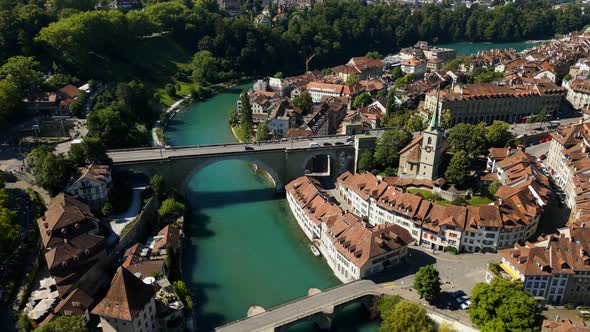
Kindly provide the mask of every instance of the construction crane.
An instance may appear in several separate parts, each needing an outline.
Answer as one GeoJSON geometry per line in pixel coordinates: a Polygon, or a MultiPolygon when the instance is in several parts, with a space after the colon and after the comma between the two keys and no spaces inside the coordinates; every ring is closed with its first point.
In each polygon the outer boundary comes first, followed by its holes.
{"type": "Polygon", "coordinates": [[[308,76],[309,68],[309,62],[315,57],[316,53],[315,52],[310,56],[308,57],[305,63],[306,67],[305,75],[306,77],[308,76]]]}

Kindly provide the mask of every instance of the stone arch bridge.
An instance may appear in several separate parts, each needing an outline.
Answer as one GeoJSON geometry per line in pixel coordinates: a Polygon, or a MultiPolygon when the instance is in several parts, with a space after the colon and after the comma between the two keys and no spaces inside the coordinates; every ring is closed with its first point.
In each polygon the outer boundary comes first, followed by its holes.
{"type": "Polygon", "coordinates": [[[283,191],[286,184],[296,178],[310,172],[305,168],[311,160],[319,156],[326,156],[328,161],[327,170],[321,175],[337,175],[347,170],[354,171],[359,156],[363,149],[373,148],[376,137],[364,135],[351,140],[344,136],[319,137],[311,139],[284,141],[273,143],[251,144],[226,144],[214,145],[156,148],[145,148],[114,150],[108,151],[108,156],[112,159],[115,170],[131,170],[140,172],[150,177],[156,174],[163,176],[168,183],[184,192],[190,178],[200,170],[219,161],[230,160],[243,160],[251,162],[267,172],[274,181],[275,189],[279,192],[283,191]]]}

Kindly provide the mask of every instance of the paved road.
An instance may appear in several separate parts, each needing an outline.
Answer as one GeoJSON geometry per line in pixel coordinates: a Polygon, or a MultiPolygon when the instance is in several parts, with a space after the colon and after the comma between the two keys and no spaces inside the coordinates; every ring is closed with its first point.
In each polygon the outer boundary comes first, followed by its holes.
{"type": "Polygon", "coordinates": [[[351,301],[366,295],[380,295],[383,291],[382,287],[369,280],[360,280],[333,288],[324,292],[285,304],[260,314],[231,323],[216,329],[217,332],[268,331],[273,331],[273,328],[283,326],[322,311],[328,308],[351,301]]]}
{"type": "MultiPolygon", "coordinates": [[[[550,132],[556,130],[547,128],[551,124],[548,122],[544,123],[532,123],[518,124],[514,124],[510,126],[510,130],[515,136],[519,136],[525,134],[530,136],[531,135],[538,134],[544,132],[550,132]]],[[[560,126],[566,126],[575,123],[579,122],[583,117],[571,117],[573,118],[560,119],[560,126]]]]}
{"type": "Polygon", "coordinates": [[[158,160],[173,157],[218,154],[244,152],[247,146],[251,147],[255,151],[266,151],[292,149],[320,149],[328,146],[339,145],[339,146],[352,145],[353,143],[347,143],[347,136],[335,136],[331,137],[320,137],[292,140],[281,141],[277,143],[259,143],[214,145],[166,148],[151,148],[127,150],[112,150],[107,153],[115,164],[122,163],[150,160],[158,160]],[[320,145],[316,147],[309,146],[312,144],[320,145]]]}

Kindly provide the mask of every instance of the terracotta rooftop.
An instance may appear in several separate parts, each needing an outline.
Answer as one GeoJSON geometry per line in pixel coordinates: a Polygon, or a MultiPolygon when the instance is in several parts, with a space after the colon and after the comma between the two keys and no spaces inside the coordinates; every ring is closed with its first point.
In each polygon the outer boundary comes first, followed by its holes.
{"type": "Polygon", "coordinates": [[[371,259],[408,245],[414,240],[409,232],[400,226],[393,224],[384,224],[369,228],[365,227],[359,222],[352,222],[350,226],[340,233],[335,237],[334,244],[337,250],[357,266],[363,266],[371,259]]]}
{"type": "Polygon", "coordinates": [[[136,315],[145,307],[154,296],[155,292],[154,288],[144,283],[125,268],[119,267],[111,282],[111,286],[106,295],[92,311],[95,315],[129,321],[133,320],[136,315]]]}
{"type": "Polygon", "coordinates": [[[62,238],[66,237],[70,234],[82,233],[82,230],[88,226],[94,227],[93,222],[96,220],[90,211],[90,207],[73,196],[67,195],[62,192],[52,199],[44,215],[40,218],[37,221],[43,243],[46,247],[55,242],[61,242],[62,238]]]}
{"type": "Polygon", "coordinates": [[[564,320],[556,321],[544,320],[542,326],[541,332],[590,332],[590,327],[586,325],[584,321],[582,320],[574,322],[570,320],[564,320]]]}

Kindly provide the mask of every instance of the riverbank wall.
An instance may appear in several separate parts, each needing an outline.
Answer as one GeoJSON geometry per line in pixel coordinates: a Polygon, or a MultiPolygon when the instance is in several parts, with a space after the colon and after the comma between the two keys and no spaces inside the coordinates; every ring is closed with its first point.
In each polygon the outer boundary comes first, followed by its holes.
{"type": "Polygon", "coordinates": [[[159,200],[154,194],[147,202],[140,213],[132,223],[133,223],[129,230],[121,237],[118,244],[116,246],[114,251],[122,255],[127,248],[135,243],[142,242],[146,239],[151,229],[152,225],[156,222],[157,210],[160,204],[159,200]]]}

